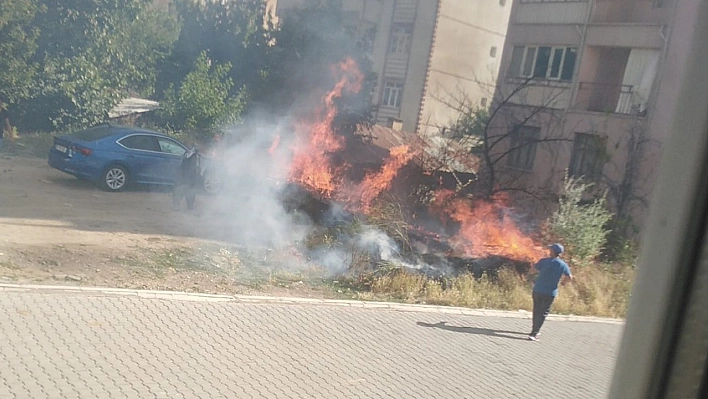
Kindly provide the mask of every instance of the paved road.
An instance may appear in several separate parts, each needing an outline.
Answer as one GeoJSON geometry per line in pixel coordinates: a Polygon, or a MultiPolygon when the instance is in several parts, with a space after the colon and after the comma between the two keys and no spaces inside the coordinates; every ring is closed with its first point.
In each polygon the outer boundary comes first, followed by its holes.
{"type": "Polygon", "coordinates": [[[32,291],[24,292],[0,291],[0,398],[404,398],[598,398],[605,397],[622,326],[614,324],[548,321],[540,343],[525,341],[530,322],[524,319],[292,304],[221,302],[197,302],[77,293],[32,291]]]}

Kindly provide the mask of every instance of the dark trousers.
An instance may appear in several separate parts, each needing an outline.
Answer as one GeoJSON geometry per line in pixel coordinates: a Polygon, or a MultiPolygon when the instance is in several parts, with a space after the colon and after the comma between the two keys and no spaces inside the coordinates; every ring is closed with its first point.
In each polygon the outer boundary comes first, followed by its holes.
{"type": "Polygon", "coordinates": [[[532,296],[533,298],[533,324],[532,329],[531,336],[534,336],[539,333],[542,326],[544,322],[550,311],[551,306],[555,298],[554,296],[533,292],[532,296]]]}
{"type": "Polygon", "coordinates": [[[188,209],[192,209],[195,202],[197,189],[194,185],[190,184],[177,184],[174,188],[172,199],[174,208],[178,210],[182,198],[185,198],[187,203],[188,209]]]}

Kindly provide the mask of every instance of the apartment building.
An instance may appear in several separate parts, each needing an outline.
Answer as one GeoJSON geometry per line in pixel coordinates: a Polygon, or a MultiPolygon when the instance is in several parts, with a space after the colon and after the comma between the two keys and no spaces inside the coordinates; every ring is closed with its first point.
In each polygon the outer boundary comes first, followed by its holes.
{"type": "MultiPolygon", "coordinates": [[[[379,80],[372,101],[377,107],[375,118],[378,124],[423,135],[440,133],[442,127],[457,119],[458,113],[451,106],[464,97],[467,101],[484,106],[491,102],[498,73],[511,6],[504,0],[342,0],[348,23],[359,36],[359,40],[368,43],[371,59],[379,80]]],[[[303,6],[305,0],[270,0],[270,4],[277,17],[286,17],[288,10],[303,6]]]]}
{"type": "Polygon", "coordinates": [[[529,190],[558,190],[564,173],[597,183],[598,190],[607,190],[610,204],[633,218],[640,226],[647,212],[645,204],[649,201],[660,163],[662,145],[667,139],[668,125],[680,87],[687,44],[695,22],[691,19],[700,0],[514,0],[512,8],[495,101],[504,104],[506,129],[510,132],[505,150],[509,152],[498,171],[506,180],[518,182],[529,190]]]}

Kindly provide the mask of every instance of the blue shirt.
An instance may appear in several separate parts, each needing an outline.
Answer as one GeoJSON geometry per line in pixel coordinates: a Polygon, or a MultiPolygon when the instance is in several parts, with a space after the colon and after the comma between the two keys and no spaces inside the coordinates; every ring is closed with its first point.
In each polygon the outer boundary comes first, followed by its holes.
{"type": "Polygon", "coordinates": [[[557,257],[553,258],[543,258],[536,263],[535,268],[540,271],[532,291],[546,295],[557,296],[558,292],[558,283],[563,275],[571,276],[571,272],[568,265],[564,261],[557,257]]]}

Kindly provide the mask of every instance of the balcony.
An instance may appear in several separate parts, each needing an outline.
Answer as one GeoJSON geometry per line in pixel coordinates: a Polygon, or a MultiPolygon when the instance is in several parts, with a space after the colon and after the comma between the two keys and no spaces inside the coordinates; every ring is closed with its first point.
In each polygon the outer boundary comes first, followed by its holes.
{"type": "Polygon", "coordinates": [[[509,77],[499,92],[504,96],[508,96],[508,102],[512,104],[553,109],[565,109],[569,103],[571,91],[570,83],[556,80],[547,80],[535,79],[530,82],[522,78],[515,78],[509,77]]]}
{"type": "Polygon", "coordinates": [[[597,0],[593,9],[592,20],[593,23],[607,24],[663,24],[667,23],[670,17],[669,11],[671,7],[665,6],[661,6],[661,0],[597,0]]]}
{"type": "Polygon", "coordinates": [[[663,49],[665,33],[662,27],[670,22],[670,7],[662,4],[663,0],[596,0],[592,13],[589,26],[587,31],[586,42],[588,46],[609,46],[663,49]]]}
{"type": "Polygon", "coordinates": [[[591,2],[584,0],[558,0],[554,1],[540,0],[523,0],[517,5],[518,9],[514,14],[513,22],[517,24],[580,24],[586,22],[587,14],[591,2]]]}
{"type": "Polygon", "coordinates": [[[646,112],[646,104],[641,101],[635,90],[634,86],[630,85],[618,85],[589,82],[580,82],[576,99],[573,109],[584,111],[645,116],[646,112]]]}

